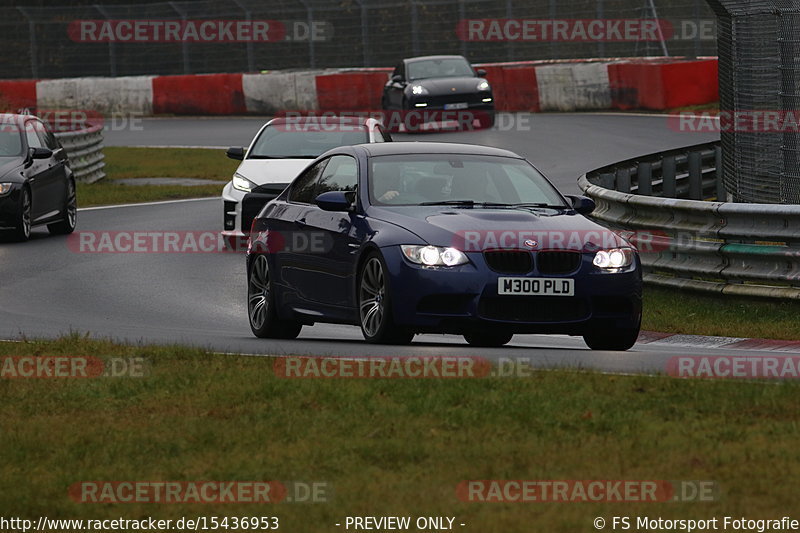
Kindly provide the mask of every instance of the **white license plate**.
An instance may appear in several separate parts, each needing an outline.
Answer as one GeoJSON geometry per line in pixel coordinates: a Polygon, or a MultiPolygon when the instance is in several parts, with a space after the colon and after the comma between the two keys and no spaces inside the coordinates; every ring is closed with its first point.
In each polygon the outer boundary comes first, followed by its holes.
{"type": "Polygon", "coordinates": [[[500,278],[498,281],[498,294],[503,295],[530,295],[553,296],[574,296],[574,279],[536,278],[500,278]]]}
{"type": "Polygon", "coordinates": [[[453,103],[449,104],[445,104],[444,107],[445,110],[454,110],[467,109],[468,107],[468,103],[453,103]]]}

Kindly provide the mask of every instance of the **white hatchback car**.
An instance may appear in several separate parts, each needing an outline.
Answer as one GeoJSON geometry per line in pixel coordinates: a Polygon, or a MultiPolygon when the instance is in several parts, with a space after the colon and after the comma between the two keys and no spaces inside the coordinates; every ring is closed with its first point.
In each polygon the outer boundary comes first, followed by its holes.
{"type": "Polygon", "coordinates": [[[373,118],[311,116],[300,117],[276,118],[268,122],[261,128],[248,148],[232,147],[226,152],[229,158],[242,161],[232,178],[225,186],[222,193],[223,207],[223,235],[229,238],[243,237],[249,232],[252,221],[266,203],[279,195],[310,162],[323,153],[338,146],[383,142],[390,142],[392,138],[380,121],[373,118]]]}

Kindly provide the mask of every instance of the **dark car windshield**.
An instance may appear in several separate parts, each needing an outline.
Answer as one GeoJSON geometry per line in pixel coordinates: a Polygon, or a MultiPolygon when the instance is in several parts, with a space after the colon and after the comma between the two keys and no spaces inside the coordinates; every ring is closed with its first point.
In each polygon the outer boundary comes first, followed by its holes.
{"type": "Polygon", "coordinates": [[[292,123],[287,124],[274,124],[264,129],[257,139],[248,157],[253,159],[268,158],[314,158],[331,149],[341,146],[361,144],[369,141],[367,127],[358,125],[292,123]]]}
{"type": "Polygon", "coordinates": [[[552,184],[530,164],[523,160],[504,157],[445,154],[426,154],[422,155],[382,156],[372,158],[368,183],[371,203],[377,205],[418,205],[491,206],[551,206],[559,208],[566,208],[564,201],[552,184]]]}
{"type": "Polygon", "coordinates": [[[0,124],[0,157],[4,157],[17,156],[21,154],[22,148],[21,138],[19,129],[16,125],[8,124],[0,124]]]}
{"type": "Polygon", "coordinates": [[[416,61],[408,63],[408,74],[409,80],[442,77],[474,77],[475,74],[470,65],[464,58],[446,58],[444,59],[429,59],[416,61]]]}

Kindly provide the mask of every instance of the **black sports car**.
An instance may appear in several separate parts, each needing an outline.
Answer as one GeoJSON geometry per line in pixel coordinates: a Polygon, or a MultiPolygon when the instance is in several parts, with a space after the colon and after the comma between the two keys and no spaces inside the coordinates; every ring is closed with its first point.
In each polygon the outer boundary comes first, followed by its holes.
{"type": "Polygon", "coordinates": [[[37,117],[26,115],[0,114],[0,229],[9,230],[15,240],[24,241],[29,239],[32,227],[46,224],[51,234],[67,234],[74,231],[77,215],[76,189],[66,155],[60,143],[46,125],[37,117]]]}
{"type": "MultiPolygon", "coordinates": [[[[382,101],[383,110],[400,110],[401,120],[407,129],[413,129],[426,122],[441,121],[457,121],[460,126],[471,128],[475,120],[482,127],[490,127],[494,124],[495,114],[494,98],[490,84],[485,78],[486,72],[482,70],[475,70],[464,56],[426,56],[404,59],[395,68],[390,79],[384,87],[382,101]]],[[[397,129],[399,119],[390,113],[384,123],[391,129],[397,129]]]]}

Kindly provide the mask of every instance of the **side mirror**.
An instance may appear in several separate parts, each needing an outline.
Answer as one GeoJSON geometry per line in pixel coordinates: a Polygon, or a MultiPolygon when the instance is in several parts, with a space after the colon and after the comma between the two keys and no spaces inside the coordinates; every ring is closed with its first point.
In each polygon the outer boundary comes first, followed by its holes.
{"type": "Polygon", "coordinates": [[[351,206],[351,202],[347,197],[347,193],[344,191],[330,191],[321,194],[316,198],[315,202],[323,211],[340,212],[350,211],[351,206]]]}
{"type": "Polygon", "coordinates": [[[231,159],[236,160],[243,161],[245,154],[245,148],[241,147],[230,147],[226,152],[226,156],[231,159]]]}
{"type": "Polygon", "coordinates": [[[583,196],[575,195],[567,195],[566,198],[569,199],[572,204],[574,210],[578,213],[582,215],[587,215],[591,213],[595,210],[596,206],[595,202],[591,199],[587,197],[583,196]]]}
{"type": "Polygon", "coordinates": [[[47,159],[53,156],[53,151],[47,148],[39,147],[35,148],[30,148],[29,153],[30,159],[47,159]]]}
{"type": "Polygon", "coordinates": [[[484,77],[487,75],[487,71],[484,69],[477,69],[476,72],[479,77],[484,77]]]}
{"type": "Polygon", "coordinates": [[[402,83],[404,80],[402,76],[398,74],[391,76],[391,81],[395,83],[402,83]]]}

